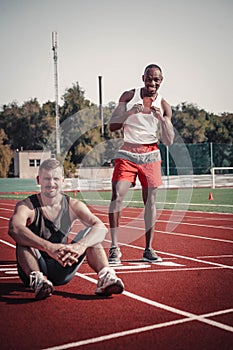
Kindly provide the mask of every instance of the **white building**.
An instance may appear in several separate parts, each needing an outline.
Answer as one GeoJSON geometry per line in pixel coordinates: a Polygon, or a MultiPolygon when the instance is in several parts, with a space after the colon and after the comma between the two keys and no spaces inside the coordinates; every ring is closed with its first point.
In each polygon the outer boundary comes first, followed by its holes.
{"type": "Polygon", "coordinates": [[[14,155],[14,176],[16,177],[23,178],[27,179],[36,177],[38,173],[38,169],[42,161],[51,157],[51,151],[42,151],[40,150],[36,151],[32,151],[28,150],[30,151],[16,151],[14,155]]]}

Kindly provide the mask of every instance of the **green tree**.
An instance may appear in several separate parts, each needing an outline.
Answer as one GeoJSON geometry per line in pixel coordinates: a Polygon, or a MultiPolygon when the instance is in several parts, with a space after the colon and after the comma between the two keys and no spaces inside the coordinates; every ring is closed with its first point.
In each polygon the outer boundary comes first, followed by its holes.
{"type": "Polygon", "coordinates": [[[7,177],[9,170],[12,158],[12,151],[10,150],[10,146],[9,146],[7,137],[3,129],[0,129],[0,177],[2,178],[7,177]]]}
{"type": "MultiPolygon", "coordinates": [[[[61,132],[60,139],[62,147],[61,152],[62,159],[66,162],[68,172],[82,162],[88,166],[97,166],[109,161],[115,149],[122,141],[123,131],[109,132],[108,123],[116,104],[114,101],[103,107],[104,127],[104,132],[102,136],[102,123],[98,106],[85,99],[85,92],[77,82],[67,89],[62,97],[63,105],[59,107],[60,125],[61,132]]],[[[199,152],[196,152],[196,148],[188,147],[195,169],[202,168],[203,173],[208,168],[209,160],[206,149],[208,143],[213,142],[214,162],[216,166],[231,166],[233,159],[232,149],[233,135],[233,113],[225,113],[220,116],[208,113],[192,104],[185,102],[173,108],[173,115],[172,119],[176,132],[175,143],[179,143],[181,138],[186,145],[200,144],[199,152]]],[[[41,106],[36,99],[32,99],[19,106],[14,102],[3,106],[0,112],[0,129],[4,131],[3,142],[0,147],[6,146],[12,150],[20,149],[33,150],[48,148],[54,153],[55,149],[56,121],[55,102],[48,101],[41,106]]]]}
{"type": "Polygon", "coordinates": [[[205,134],[206,128],[210,127],[209,126],[210,120],[208,113],[203,110],[198,108],[192,104],[183,103],[174,109],[173,110],[173,116],[172,121],[177,133],[183,139],[184,143],[195,143],[206,142],[207,138],[205,134]]]}
{"type": "Polygon", "coordinates": [[[60,123],[61,123],[67,118],[83,109],[90,107],[92,105],[89,100],[85,99],[85,91],[80,87],[78,82],[76,82],[76,83],[72,85],[72,87],[67,89],[61,99],[65,102],[64,103],[60,110],[60,115],[61,115],[60,119],[60,123]]]}
{"type": "Polygon", "coordinates": [[[99,109],[95,104],[91,104],[89,100],[85,99],[84,90],[77,84],[73,84],[72,88],[67,89],[62,98],[64,100],[64,104],[60,110],[61,115],[60,119],[61,131],[61,135],[62,153],[65,158],[69,152],[71,155],[70,159],[74,164],[80,163],[85,156],[100,139],[97,142],[95,132],[95,128],[99,129],[100,134],[100,122],[99,109]]]}
{"type": "Polygon", "coordinates": [[[7,136],[12,150],[20,149],[29,150],[36,150],[43,149],[47,142],[49,136],[54,129],[55,125],[55,119],[53,111],[53,106],[50,102],[46,104],[41,108],[37,100],[32,98],[31,100],[27,101],[20,107],[14,103],[4,107],[2,112],[0,116],[0,125],[4,130],[7,136]]]}
{"type": "Polygon", "coordinates": [[[228,143],[232,144],[233,142],[233,114],[225,114],[221,116],[212,115],[210,126],[211,127],[206,130],[206,134],[208,139],[208,142],[223,143],[228,143]]]}

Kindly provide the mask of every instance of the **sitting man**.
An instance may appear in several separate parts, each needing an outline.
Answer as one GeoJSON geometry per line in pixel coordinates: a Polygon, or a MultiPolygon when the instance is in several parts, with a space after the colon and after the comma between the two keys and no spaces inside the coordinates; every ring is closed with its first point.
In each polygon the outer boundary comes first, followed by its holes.
{"type": "Polygon", "coordinates": [[[101,220],[92,213],[83,202],[69,197],[62,192],[62,184],[64,180],[63,169],[61,164],[57,159],[52,158],[43,161],[39,168],[37,179],[38,183],[41,187],[40,193],[32,195],[22,200],[17,203],[9,224],[9,235],[16,241],[16,253],[18,272],[20,277],[24,284],[34,290],[36,299],[44,299],[52,294],[54,290],[53,285],[62,285],[67,283],[71,280],[86,257],[89,265],[98,275],[98,281],[95,293],[99,295],[109,296],[113,294],[119,294],[123,292],[124,288],[124,284],[116,275],[114,270],[109,266],[107,257],[104,249],[101,243],[104,239],[107,232],[107,229],[101,220]],[[76,235],[71,243],[68,237],[71,228],[75,220],[80,220],[86,227],[76,235]]]}

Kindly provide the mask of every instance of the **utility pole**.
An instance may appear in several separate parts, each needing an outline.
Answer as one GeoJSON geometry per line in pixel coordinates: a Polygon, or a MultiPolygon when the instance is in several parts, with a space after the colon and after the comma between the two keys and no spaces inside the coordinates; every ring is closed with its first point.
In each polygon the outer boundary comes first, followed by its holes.
{"type": "Polygon", "coordinates": [[[57,32],[55,31],[53,32],[52,33],[52,45],[54,64],[54,77],[55,97],[55,101],[56,121],[56,155],[59,156],[60,154],[60,133],[59,114],[58,95],[58,74],[57,63],[58,59],[57,50],[57,32]]]}
{"type": "Polygon", "coordinates": [[[101,133],[104,138],[104,126],[103,113],[102,96],[102,76],[100,76],[98,77],[99,81],[99,109],[100,113],[101,125],[101,133]]]}

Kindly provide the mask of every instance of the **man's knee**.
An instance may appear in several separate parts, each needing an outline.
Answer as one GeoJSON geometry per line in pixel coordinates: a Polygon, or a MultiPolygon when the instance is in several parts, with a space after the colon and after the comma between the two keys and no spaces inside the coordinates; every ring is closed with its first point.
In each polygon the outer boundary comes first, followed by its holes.
{"type": "Polygon", "coordinates": [[[24,246],[17,244],[16,247],[16,255],[17,259],[22,257],[26,257],[29,254],[36,258],[38,258],[36,251],[36,249],[30,247],[24,246]]]}
{"type": "Polygon", "coordinates": [[[115,211],[119,211],[121,209],[122,205],[125,195],[121,194],[120,192],[116,192],[112,198],[111,203],[111,209],[115,211]]]}
{"type": "Polygon", "coordinates": [[[102,257],[106,255],[105,249],[101,243],[100,243],[90,247],[88,247],[86,251],[86,255],[88,263],[89,262],[95,260],[102,259],[102,257]]]}

